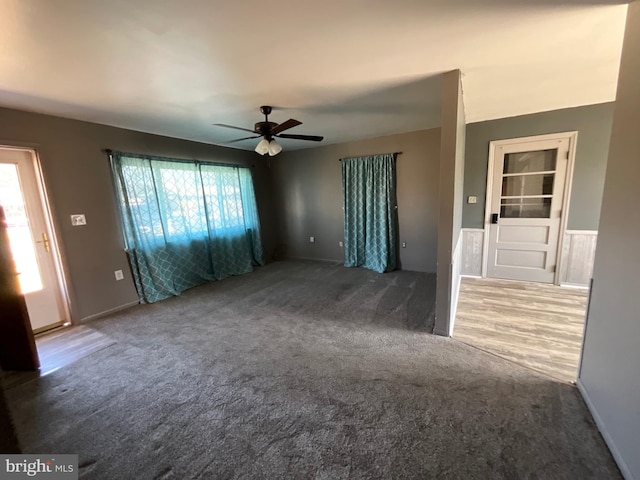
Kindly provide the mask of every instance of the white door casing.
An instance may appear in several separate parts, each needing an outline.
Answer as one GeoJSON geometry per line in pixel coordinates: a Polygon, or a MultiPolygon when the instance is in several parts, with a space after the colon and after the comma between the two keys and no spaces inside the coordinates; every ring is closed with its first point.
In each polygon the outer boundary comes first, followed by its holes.
{"type": "Polygon", "coordinates": [[[560,243],[565,229],[577,132],[564,133],[491,142],[490,147],[485,223],[485,248],[483,276],[533,282],[554,283],[558,281],[560,243]]]}
{"type": "Polygon", "coordinates": [[[19,281],[25,298],[32,328],[36,332],[68,322],[69,317],[60,268],[58,261],[57,246],[45,203],[44,194],[37,168],[35,152],[24,149],[6,147],[0,147],[0,174],[4,177],[0,182],[0,188],[4,189],[0,194],[0,205],[4,202],[5,214],[9,230],[10,242],[19,277],[19,281]]]}

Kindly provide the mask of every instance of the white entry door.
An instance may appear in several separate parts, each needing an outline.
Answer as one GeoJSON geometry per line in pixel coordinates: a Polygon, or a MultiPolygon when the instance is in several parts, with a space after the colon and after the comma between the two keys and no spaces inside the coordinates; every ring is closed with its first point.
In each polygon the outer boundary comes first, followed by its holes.
{"type": "Polygon", "coordinates": [[[571,142],[570,136],[559,138],[535,140],[535,136],[522,141],[497,142],[492,147],[493,154],[490,184],[490,197],[488,217],[489,236],[487,262],[487,277],[536,282],[554,283],[557,259],[562,210],[571,142]]]}
{"type": "Polygon", "coordinates": [[[21,289],[25,297],[32,328],[36,333],[62,324],[67,321],[66,309],[63,299],[61,285],[56,267],[55,244],[42,201],[40,184],[36,175],[34,153],[29,150],[0,148],[0,204],[4,209],[12,255],[15,263],[21,289]]]}

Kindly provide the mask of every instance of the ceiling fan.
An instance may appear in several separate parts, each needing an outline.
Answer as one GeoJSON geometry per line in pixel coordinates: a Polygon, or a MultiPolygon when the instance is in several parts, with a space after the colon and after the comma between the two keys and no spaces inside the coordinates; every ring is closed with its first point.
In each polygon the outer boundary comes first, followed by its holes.
{"type": "Polygon", "coordinates": [[[272,106],[260,106],[261,113],[265,115],[265,121],[256,123],[253,130],[230,125],[216,123],[213,125],[254,133],[255,135],[234,140],[226,143],[233,143],[255,138],[263,137],[254,150],[261,155],[269,154],[271,156],[276,155],[282,151],[282,146],[276,142],[275,137],[281,138],[314,141],[318,142],[323,140],[322,136],[287,134],[281,132],[302,124],[302,122],[294,119],[290,119],[280,124],[269,121],[268,116],[272,111],[272,106]]]}

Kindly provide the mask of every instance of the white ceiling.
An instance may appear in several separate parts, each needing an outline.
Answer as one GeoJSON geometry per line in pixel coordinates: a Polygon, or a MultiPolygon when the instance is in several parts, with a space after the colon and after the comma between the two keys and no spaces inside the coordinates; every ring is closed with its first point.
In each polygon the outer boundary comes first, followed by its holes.
{"type": "MultiPolygon", "coordinates": [[[[540,0],[280,0],[273,2],[245,0],[0,0],[0,105],[210,143],[220,143],[244,136],[242,132],[210,126],[217,122],[249,127],[262,119],[257,107],[264,104],[278,106],[270,119],[278,123],[292,117],[305,123],[287,133],[325,135],[325,144],[439,126],[440,114],[440,73],[457,68],[462,69],[467,121],[472,122],[614,100],[626,8],[620,1],[540,0]]],[[[282,140],[286,150],[316,146],[313,142],[282,140]]],[[[234,147],[252,149],[256,141],[233,143],[234,147]]]]}

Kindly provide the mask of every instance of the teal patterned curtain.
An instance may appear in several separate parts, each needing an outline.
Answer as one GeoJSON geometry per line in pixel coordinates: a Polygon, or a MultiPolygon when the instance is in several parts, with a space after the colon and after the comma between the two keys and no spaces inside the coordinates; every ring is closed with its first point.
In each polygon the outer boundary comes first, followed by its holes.
{"type": "Polygon", "coordinates": [[[125,241],[139,298],[142,303],[153,302],[167,298],[202,283],[252,271],[254,265],[263,265],[263,257],[258,216],[251,174],[249,168],[176,160],[117,152],[113,152],[110,157],[122,216],[125,241]]]}
{"type": "Polygon", "coordinates": [[[345,267],[364,267],[382,273],[396,269],[396,251],[397,233],[396,210],[396,154],[386,154],[363,157],[341,159],[344,200],[344,237],[345,267]]]}

